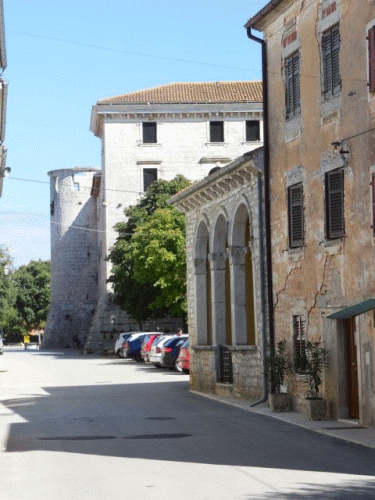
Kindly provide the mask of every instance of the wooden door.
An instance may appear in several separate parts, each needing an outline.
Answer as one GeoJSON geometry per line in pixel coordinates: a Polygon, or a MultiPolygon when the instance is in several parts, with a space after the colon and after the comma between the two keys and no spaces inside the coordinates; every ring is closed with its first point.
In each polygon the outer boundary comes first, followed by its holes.
{"type": "Polygon", "coordinates": [[[348,395],[348,402],[349,418],[359,419],[359,402],[358,379],[357,350],[355,335],[355,318],[350,318],[345,320],[346,344],[347,377],[348,395]]]}

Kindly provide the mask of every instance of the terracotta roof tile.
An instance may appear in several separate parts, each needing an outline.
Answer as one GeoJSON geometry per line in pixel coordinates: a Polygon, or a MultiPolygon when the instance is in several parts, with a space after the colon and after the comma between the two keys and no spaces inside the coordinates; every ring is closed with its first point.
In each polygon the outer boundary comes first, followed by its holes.
{"type": "Polygon", "coordinates": [[[244,102],[262,102],[262,81],[235,81],[233,82],[205,82],[173,83],[160,86],[154,88],[137,91],[117,96],[105,98],[98,101],[98,104],[113,104],[162,103],[221,103],[244,102]]]}

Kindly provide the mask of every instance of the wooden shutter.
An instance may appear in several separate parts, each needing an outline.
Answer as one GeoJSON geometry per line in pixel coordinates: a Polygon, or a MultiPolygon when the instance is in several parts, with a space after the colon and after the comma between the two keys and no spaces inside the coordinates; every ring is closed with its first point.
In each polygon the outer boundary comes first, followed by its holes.
{"type": "Polygon", "coordinates": [[[293,61],[292,57],[291,57],[286,60],[286,81],[285,79],[286,85],[286,117],[288,118],[293,115],[293,61]]]}
{"type": "Polygon", "coordinates": [[[293,56],[293,95],[294,113],[295,115],[300,113],[300,64],[299,55],[298,53],[293,56]]]}
{"type": "Polygon", "coordinates": [[[323,34],[322,48],[323,56],[324,85],[324,90],[323,88],[325,94],[329,94],[332,87],[332,65],[331,42],[331,31],[329,31],[323,34]]]}
{"type": "Polygon", "coordinates": [[[288,192],[288,197],[289,229],[289,244],[291,248],[294,248],[302,246],[304,242],[304,234],[303,201],[303,184],[298,184],[293,186],[289,187],[288,192]]]}
{"type": "Polygon", "coordinates": [[[324,72],[324,93],[328,96],[338,93],[341,89],[341,80],[339,68],[340,37],[339,26],[337,25],[324,33],[322,39],[323,70],[324,72]]]}
{"type": "Polygon", "coordinates": [[[286,97],[286,117],[289,118],[299,113],[300,113],[300,75],[299,52],[289,57],[285,62],[285,75],[286,97]]]}
{"type": "Polygon", "coordinates": [[[375,26],[373,26],[368,32],[368,38],[369,60],[369,91],[371,92],[375,92],[375,26]]]}
{"type": "Polygon", "coordinates": [[[345,235],[344,218],[344,175],[343,168],[326,173],[326,235],[328,239],[332,239],[341,237],[345,235]]]}
{"type": "Polygon", "coordinates": [[[340,34],[338,25],[332,29],[332,93],[335,94],[341,91],[341,82],[339,66],[340,39],[340,34]]]}

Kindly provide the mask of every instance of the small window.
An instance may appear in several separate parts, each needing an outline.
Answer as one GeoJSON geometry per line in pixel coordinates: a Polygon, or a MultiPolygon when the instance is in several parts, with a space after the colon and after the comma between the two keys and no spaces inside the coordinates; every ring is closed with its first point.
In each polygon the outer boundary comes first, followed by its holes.
{"type": "Polygon", "coordinates": [[[54,214],[55,207],[55,203],[53,200],[50,205],[50,213],[52,217],[54,214]]]}
{"type": "Polygon", "coordinates": [[[211,121],[210,124],[210,142],[224,142],[224,122],[222,121],[211,121]]]}
{"type": "Polygon", "coordinates": [[[345,235],[344,216],[344,172],[342,168],[326,173],[325,178],[325,189],[326,201],[325,205],[326,213],[326,235],[327,239],[332,239],[339,238],[345,235]]]}
{"type": "Polygon", "coordinates": [[[330,29],[323,33],[322,40],[323,73],[323,92],[326,98],[333,96],[341,91],[341,81],[339,67],[340,36],[338,24],[330,29]]]}
{"type": "Polygon", "coordinates": [[[260,139],[260,122],[257,120],[250,120],[246,121],[246,142],[250,142],[259,141],[260,139]]]}
{"type": "Polygon", "coordinates": [[[156,122],[143,122],[143,143],[157,143],[157,126],[156,122]]]}
{"type": "Polygon", "coordinates": [[[80,191],[80,187],[79,183],[75,182],[74,183],[74,190],[75,192],[79,192],[80,191]]]}
{"type": "Polygon", "coordinates": [[[148,191],[147,190],[152,183],[157,180],[157,169],[155,168],[145,168],[143,171],[143,177],[144,191],[148,191]]]}
{"type": "Polygon", "coordinates": [[[369,81],[368,85],[369,89],[369,92],[375,92],[375,26],[372,26],[370,30],[368,32],[368,36],[369,66],[368,71],[369,75],[369,81]]]}
{"type": "Polygon", "coordinates": [[[289,119],[301,113],[300,92],[300,60],[299,53],[297,52],[285,59],[285,81],[286,103],[286,118],[289,119]]]}
{"type": "Polygon", "coordinates": [[[301,183],[288,187],[288,211],[289,233],[289,244],[290,248],[295,248],[303,246],[304,242],[304,222],[303,199],[303,187],[302,183],[301,183]]]}
{"type": "Polygon", "coordinates": [[[294,360],[294,364],[296,373],[301,373],[303,370],[303,360],[306,354],[305,322],[303,316],[293,316],[293,340],[294,360]]]}

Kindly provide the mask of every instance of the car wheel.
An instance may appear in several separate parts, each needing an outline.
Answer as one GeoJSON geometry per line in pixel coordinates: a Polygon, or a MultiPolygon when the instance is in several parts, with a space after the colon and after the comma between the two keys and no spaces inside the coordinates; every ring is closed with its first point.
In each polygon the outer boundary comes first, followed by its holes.
{"type": "Polygon", "coordinates": [[[118,349],[117,353],[118,357],[123,358],[124,358],[124,356],[122,348],[118,349]]]}
{"type": "Polygon", "coordinates": [[[183,371],[181,367],[178,362],[178,360],[176,360],[174,364],[174,367],[175,371],[180,372],[182,372],[183,371]]]}

